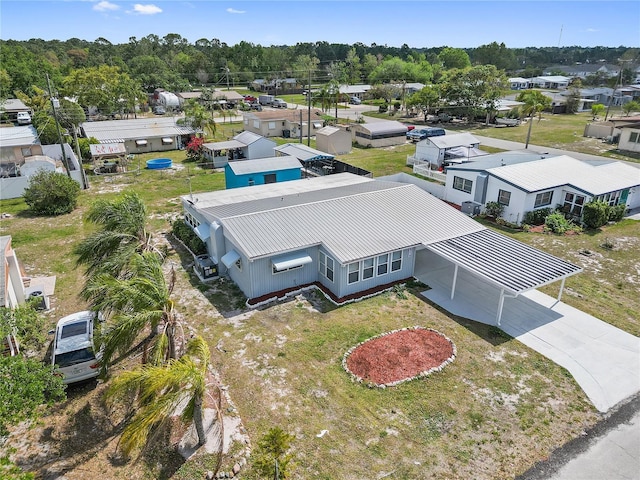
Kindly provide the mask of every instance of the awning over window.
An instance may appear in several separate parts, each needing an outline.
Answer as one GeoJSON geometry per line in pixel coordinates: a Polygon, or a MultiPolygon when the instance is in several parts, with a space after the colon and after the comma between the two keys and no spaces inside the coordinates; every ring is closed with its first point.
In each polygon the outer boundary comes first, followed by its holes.
{"type": "Polygon", "coordinates": [[[295,253],[277,257],[272,259],[272,264],[275,271],[282,271],[293,268],[301,266],[312,262],[312,258],[305,252],[297,252],[295,253]]]}
{"type": "Polygon", "coordinates": [[[221,259],[222,263],[228,268],[230,268],[236,261],[240,259],[240,255],[234,250],[231,250],[225,254],[221,259]]]}
{"type": "Polygon", "coordinates": [[[164,144],[168,144],[173,143],[173,139],[170,137],[163,137],[162,139],[162,143],[164,144]]]}
{"type": "Polygon", "coordinates": [[[195,232],[200,239],[204,242],[210,237],[210,231],[209,224],[207,223],[202,223],[197,227],[195,228],[195,232]]]}
{"type": "Polygon", "coordinates": [[[315,129],[319,129],[323,127],[323,124],[319,122],[313,122],[313,126],[315,129]]]}
{"type": "Polygon", "coordinates": [[[137,146],[146,146],[148,143],[146,139],[138,139],[140,140],[136,140],[135,142],[137,146]]]}

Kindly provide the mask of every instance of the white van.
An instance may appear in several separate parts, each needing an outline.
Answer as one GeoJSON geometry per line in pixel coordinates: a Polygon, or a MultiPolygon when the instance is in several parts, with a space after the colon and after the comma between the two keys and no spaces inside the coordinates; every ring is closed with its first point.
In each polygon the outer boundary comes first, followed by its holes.
{"type": "Polygon", "coordinates": [[[17,121],[18,125],[26,125],[31,124],[31,117],[29,113],[27,112],[18,112],[17,115],[17,121]]]}
{"type": "Polygon", "coordinates": [[[53,367],[57,366],[63,377],[63,384],[75,383],[97,377],[99,373],[101,354],[94,351],[93,336],[94,322],[97,317],[96,312],[82,311],[64,317],[57,322],[51,359],[53,367]]]}

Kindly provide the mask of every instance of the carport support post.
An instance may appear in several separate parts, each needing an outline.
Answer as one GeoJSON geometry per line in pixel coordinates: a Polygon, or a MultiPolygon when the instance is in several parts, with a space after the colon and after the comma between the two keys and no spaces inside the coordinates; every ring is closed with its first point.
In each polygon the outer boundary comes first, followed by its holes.
{"type": "Polygon", "coordinates": [[[566,277],[562,279],[560,289],[558,294],[557,301],[561,301],[562,296],[565,283],[566,277]]]}
{"type": "Polygon", "coordinates": [[[497,325],[500,326],[501,324],[501,318],[503,309],[504,301],[504,289],[501,289],[500,294],[498,309],[497,316],[497,325]]]}
{"type": "Polygon", "coordinates": [[[450,298],[453,299],[454,297],[457,279],[458,269],[459,267],[456,263],[455,265],[453,278],[451,291],[450,298]]]}

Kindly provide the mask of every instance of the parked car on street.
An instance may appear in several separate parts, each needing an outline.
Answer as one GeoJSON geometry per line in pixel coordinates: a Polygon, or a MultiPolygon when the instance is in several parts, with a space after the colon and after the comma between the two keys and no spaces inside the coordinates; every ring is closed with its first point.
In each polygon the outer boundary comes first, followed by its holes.
{"type": "Polygon", "coordinates": [[[270,105],[274,108],[287,108],[287,104],[284,100],[275,98],[270,105]]]}
{"type": "Polygon", "coordinates": [[[414,129],[407,132],[406,137],[409,140],[415,142],[426,139],[426,138],[436,136],[441,136],[446,134],[445,130],[441,128],[430,128],[414,129]]]}
{"type": "Polygon", "coordinates": [[[98,317],[94,311],[82,311],[64,317],[59,320],[54,331],[50,332],[54,334],[53,346],[51,360],[53,367],[57,366],[63,377],[63,384],[75,383],[97,377],[99,372],[101,352],[95,352],[93,335],[95,321],[98,317]]]}
{"type": "Polygon", "coordinates": [[[349,103],[355,105],[360,105],[362,102],[360,98],[355,96],[351,96],[349,100],[349,103]]]}

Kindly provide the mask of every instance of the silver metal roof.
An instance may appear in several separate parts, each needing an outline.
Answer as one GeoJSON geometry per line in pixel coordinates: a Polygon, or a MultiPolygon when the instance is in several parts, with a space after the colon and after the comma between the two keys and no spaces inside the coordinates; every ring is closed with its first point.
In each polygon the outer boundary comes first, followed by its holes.
{"type": "MultiPolygon", "coordinates": [[[[243,131],[233,137],[235,141],[236,140],[245,144],[245,145],[249,145],[257,141],[266,138],[262,136],[253,132],[247,131],[243,131]]],[[[272,140],[268,140],[275,144],[272,140]]]]}
{"type": "Polygon", "coordinates": [[[217,142],[213,142],[203,143],[203,147],[213,151],[218,150],[225,150],[235,148],[242,148],[248,146],[240,141],[234,140],[229,140],[227,141],[217,142]]]}
{"type": "Polygon", "coordinates": [[[356,125],[374,134],[395,133],[399,133],[403,134],[407,132],[407,126],[401,122],[395,121],[379,121],[375,122],[367,123],[356,125]]]}
{"type": "Polygon", "coordinates": [[[640,185],[640,169],[615,162],[596,166],[581,161],[568,156],[564,155],[540,160],[486,169],[493,176],[503,180],[528,192],[534,192],[553,188],[564,185],[568,185],[592,195],[597,195],[629,188],[640,185]]]}
{"type": "Polygon", "coordinates": [[[334,155],[329,154],[302,144],[296,144],[288,143],[275,147],[274,150],[294,157],[301,161],[306,161],[319,158],[326,159],[333,159],[334,155]]]}
{"type": "Polygon", "coordinates": [[[229,161],[228,166],[236,175],[242,175],[256,173],[294,169],[294,168],[301,169],[301,163],[294,157],[286,155],[288,156],[271,157],[248,160],[229,161]]]}
{"type": "Polygon", "coordinates": [[[31,125],[26,126],[19,126],[0,128],[0,146],[4,147],[13,146],[24,146],[38,144],[39,141],[36,129],[31,125]]]}
{"type": "Polygon", "coordinates": [[[557,257],[539,250],[489,229],[486,229],[437,242],[425,243],[427,248],[442,257],[466,269],[499,287],[514,294],[518,294],[581,272],[581,268],[557,257]]]}
{"type": "Polygon", "coordinates": [[[117,120],[88,122],[84,122],[81,126],[87,137],[93,137],[102,143],[119,143],[128,140],[169,137],[176,135],[187,135],[194,134],[195,130],[191,127],[180,125],[177,122],[181,117],[156,117],[150,118],[117,120]]]}
{"type": "MultiPolygon", "coordinates": [[[[201,211],[207,218],[221,222],[226,235],[250,260],[322,244],[343,264],[382,253],[468,234],[485,228],[467,216],[413,185],[376,181],[348,174],[341,174],[356,178],[353,183],[331,188],[324,188],[282,196],[207,208],[201,211]]],[[[279,185],[298,184],[313,185],[316,179],[285,182],[279,185]]]]}
{"type": "Polygon", "coordinates": [[[467,133],[461,133],[459,134],[451,134],[429,137],[419,142],[419,144],[428,142],[440,148],[449,148],[461,146],[468,146],[478,144],[481,142],[471,134],[467,133]]]}

